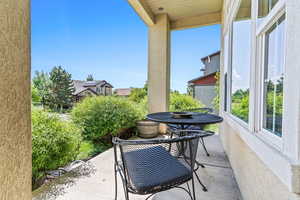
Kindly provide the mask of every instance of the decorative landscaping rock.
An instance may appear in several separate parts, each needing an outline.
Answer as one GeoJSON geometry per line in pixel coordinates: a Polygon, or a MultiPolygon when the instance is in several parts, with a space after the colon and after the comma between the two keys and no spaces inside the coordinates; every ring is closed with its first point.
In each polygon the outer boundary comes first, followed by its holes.
{"type": "Polygon", "coordinates": [[[159,123],[147,120],[141,120],[136,123],[137,125],[138,132],[139,137],[146,138],[152,138],[157,137],[157,136],[159,132],[159,123]]]}

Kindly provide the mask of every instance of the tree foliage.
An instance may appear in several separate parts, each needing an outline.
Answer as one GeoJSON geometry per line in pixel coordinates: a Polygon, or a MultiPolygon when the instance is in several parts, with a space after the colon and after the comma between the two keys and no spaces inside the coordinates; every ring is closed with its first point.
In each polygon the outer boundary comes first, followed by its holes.
{"type": "Polygon", "coordinates": [[[49,104],[49,107],[55,110],[61,110],[64,108],[68,108],[72,106],[73,98],[73,93],[75,89],[74,88],[73,83],[71,78],[71,74],[70,74],[60,66],[56,67],[54,67],[50,73],[51,86],[50,89],[51,96],[49,104]]]}
{"type": "MultiPolygon", "coordinates": [[[[264,109],[266,109],[266,118],[270,118],[274,117],[271,115],[275,114],[275,116],[282,116],[283,100],[283,78],[279,78],[276,82],[271,80],[267,81],[265,86],[264,109]]],[[[249,109],[249,89],[240,89],[236,91],[235,91],[233,95],[232,96],[232,100],[231,109],[233,114],[241,119],[245,121],[248,121],[249,109]]]]}
{"type": "Polygon", "coordinates": [[[36,88],[32,83],[31,88],[32,102],[35,103],[40,103],[41,101],[41,97],[39,96],[39,92],[37,88],[36,88]]]}
{"type": "Polygon", "coordinates": [[[35,75],[32,80],[34,88],[37,89],[38,96],[40,97],[40,101],[43,106],[47,105],[50,97],[50,90],[51,82],[49,78],[49,74],[42,72],[44,71],[38,72],[40,71],[35,71],[35,75]]]}
{"type": "Polygon", "coordinates": [[[245,121],[248,121],[249,116],[249,90],[239,90],[235,92],[232,98],[232,114],[233,114],[241,119],[245,121]]]}
{"type": "Polygon", "coordinates": [[[147,95],[148,90],[148,86],[147,83],[146,83],[143,88],[136,88],[132,89],[131,93],[129,97],[130,100],[135,102],[140,103],[147,95]]]}
{"type": "Polygon", "coordinates": [[[215,76],[216,80],[217,80],[216,83],[215,89],[216,95],[214,99],[213,100],[213,105],[215,109],[215,110],[219,110],[220,106],[220,72],[217,72],[215,76]]]}
{"type": "Polygon", "coordinates": [[[94,81],[93,75],[91,74],[89,74],[86,79],[86,81],[94,81]]]}
{"type": "Polygon", "coordinates": [[[74,88],[70,74],[60,66],[53,68],[50,74],[36,71],[34,76],[33,81],[34,88],[36,88],[41,99],[42,105],[56,111],[62,111],[62,109],[68,108],[72,106],[73,99],[72,95],[75,89],[74,88]]]}

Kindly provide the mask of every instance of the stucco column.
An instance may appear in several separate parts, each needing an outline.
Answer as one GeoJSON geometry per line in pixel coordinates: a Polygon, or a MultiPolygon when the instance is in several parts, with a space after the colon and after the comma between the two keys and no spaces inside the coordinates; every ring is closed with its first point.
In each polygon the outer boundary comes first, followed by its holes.
{"type": "Polygon", "coordinates": [[[167,111],[169,106],[170,82],[170,27],[169,20],[167,14],[164,14],[156,16],[156,24],[149,27],[149,41],[148,79],[148,97],[149,113],[167,111]]]}
{"type": "Polygon", "coordinates": [[[0,200],[27,200],[31,199],[31,113],[30,70],[30,0],[1,0],[0,3],[0,90],[0,179],[0,200]]]}

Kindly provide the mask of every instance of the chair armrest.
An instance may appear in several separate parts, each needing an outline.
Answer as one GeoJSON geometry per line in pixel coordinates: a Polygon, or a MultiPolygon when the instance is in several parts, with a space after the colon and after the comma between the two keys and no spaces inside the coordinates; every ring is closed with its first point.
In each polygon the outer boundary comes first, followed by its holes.
{"type": "MultiPolygon", "coordinates": [[[[165,143],[169,144],[171,143],[180,142],[197,138],[202,136],[198,133],[203,133],[206,131],[198,130],[193,130],[188,132],[193,132],[193,134],[190,134],[182,137],[172,138],[157,138],[153,139],[131,140],[124,140],[117,137],[115,137],[112,139],[112,143],[115,145],[133,145],[152,144],[161,144],[165,143]]],[[[176,130],[176,132],[179,131],[181,130],[176,130]]],[[[184,129],[183,131],[185,131],[184,129]]]]}

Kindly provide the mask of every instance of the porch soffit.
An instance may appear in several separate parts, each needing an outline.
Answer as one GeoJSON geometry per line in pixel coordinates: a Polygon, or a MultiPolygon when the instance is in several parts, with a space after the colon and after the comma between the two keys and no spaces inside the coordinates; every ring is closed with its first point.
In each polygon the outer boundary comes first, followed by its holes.
{"type": "Polygon", "coordinates": [[[223,3],[223,0],[128,0],[129,3],[133,8],[136,12],[143,20],[149,27],[155,24],[155,16],[161,14],[168,14],[170,21],[171,25],[171,29],[175,30],[189,28],[198,26],[202,26],[221,23],[221,15],[223,3]]]}

